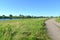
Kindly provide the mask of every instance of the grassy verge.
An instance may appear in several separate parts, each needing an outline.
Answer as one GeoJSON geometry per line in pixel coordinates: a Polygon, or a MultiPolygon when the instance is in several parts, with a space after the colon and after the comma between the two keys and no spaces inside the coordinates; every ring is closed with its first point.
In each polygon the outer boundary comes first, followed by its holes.
{"type": "Polygon", "coordinates": [[[15,20],[1,21],[0,24],[0,40],[50,40],[49,36],[47,34],[47,29],[46,29],[44,21],[47,19],[42,18],[40,19],[27,19],[15,20]]]}
{"type": "Polygon", "coordinates": [[[56,21],[59,22],[60,22],[60,18],[56,18],[56,21]]]}

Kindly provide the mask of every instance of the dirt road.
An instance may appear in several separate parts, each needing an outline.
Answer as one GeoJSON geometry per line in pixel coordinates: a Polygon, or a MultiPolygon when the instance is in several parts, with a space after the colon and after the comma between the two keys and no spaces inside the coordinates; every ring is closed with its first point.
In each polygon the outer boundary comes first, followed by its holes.
{"type": "Polygon", "coordinates": [[[50,19],[45,22],[46,24],[47,30],[49,35],[52,39],[53,40],[60,40],[60,28],[57,26],[60,26],[60,24],[56,22],[54,18],[52,19],[50,19]]]}

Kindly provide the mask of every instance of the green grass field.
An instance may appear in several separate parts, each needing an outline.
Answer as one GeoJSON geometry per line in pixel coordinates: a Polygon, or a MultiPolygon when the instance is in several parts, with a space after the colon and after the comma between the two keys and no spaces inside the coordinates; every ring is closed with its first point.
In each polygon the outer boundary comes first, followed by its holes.
{"type": "Polygon", "coordinates": [[[47,20],[43,18],[39,18],[37,19],[26,19],[14,20],[10,20],[6,21],[8,20],[4,21],[0,21],[0,40],[50,40],[49,36],[47,34],[47,30],[45,26],[44,21],[47,20]]]}
{"type": "Polygon", "coordinates": [[[60,22],[60,18],[56,18],[56,21],[59,22],[60,22]]]}

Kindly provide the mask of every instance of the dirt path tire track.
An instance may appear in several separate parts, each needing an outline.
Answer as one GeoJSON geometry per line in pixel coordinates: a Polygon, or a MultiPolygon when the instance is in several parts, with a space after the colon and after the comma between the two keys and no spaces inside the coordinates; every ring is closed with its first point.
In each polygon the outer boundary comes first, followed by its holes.
{"type": "Polygon", "coordinates": [[[60,26],[60,24],[57,23],[54,18],[52,19],[50,19],[45,22],[46,24],[47,29],[48,33],[52,40],[60,40],[60,28],[57,26],[60,26]]]}

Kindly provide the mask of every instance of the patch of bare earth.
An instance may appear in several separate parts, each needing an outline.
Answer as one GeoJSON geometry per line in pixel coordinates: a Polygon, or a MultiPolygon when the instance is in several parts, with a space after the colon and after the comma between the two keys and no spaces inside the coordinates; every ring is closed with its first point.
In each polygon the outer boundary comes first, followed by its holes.
{"type": "Polygon", "coordinates": [[[52,39],[53,40],[60,40],[60,28],[57,26],[60,26],[60,23],[56,22],[54,18],[52,19],[50,19],[45,22],[46,24],[47,30],[49,35],[52,39]]]}

